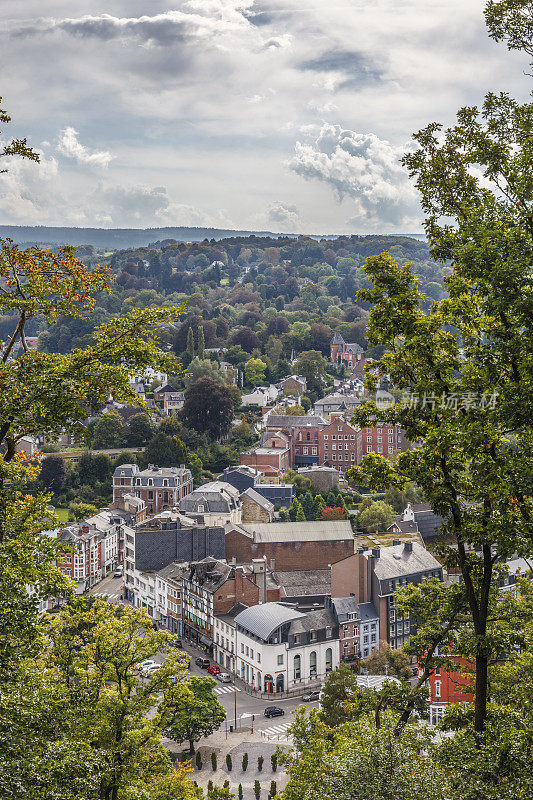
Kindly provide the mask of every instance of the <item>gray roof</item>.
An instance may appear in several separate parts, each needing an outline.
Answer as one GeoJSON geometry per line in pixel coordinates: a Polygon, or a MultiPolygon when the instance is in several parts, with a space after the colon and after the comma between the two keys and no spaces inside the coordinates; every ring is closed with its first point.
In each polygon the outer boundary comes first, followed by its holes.
{"type": "Polygon", "coordinates": [[[287,606],[277,603],[269,602],[247,608],[235,617],[235,622],[256,636],[263,640],[267,640],[276,629],[280,626],[301,618],[305,617],[305,614],[287,606]]]}
{"type": "MultiPolygon", "coordinates": [[[[412,542],[412,549],[408,550],[404,544],[388,546],[380,549],[380,556],[374,562],[374,571],[378,580],[386,580],[398,577],[425,572],[429,570],[442,569],[441,565],[428,550],[418,543],[412,542]]],[[[373,551],[367,551],[366,555],[371,556],[373,551]]]]}
{"type": "Polygon", "coordinates": [[[377,620],[379,619],[379,615],[373,603],[369,602],[359,604],[359,613],[361,621],[377,620]]]}
{"type": "Polygon", "coordinates": [[[242,493],[267,511],[272,511],[275,505],[267,499],[252,488],[250,487],[242,493]]]}
{"type": "Polygon", "coordinates": [[[276,580],[278,584],[284,588],[288,597],[300,597],[320,595],[328,595],[331,590],[331,571],[328,569],[318,569],[314,570],[274,571],[271,576],[276,580]]]}
{"type": "Polygon", "coordinates": [[[295,427],[318,427],[326,424],[322,417],[314,415],[307,416],[291,415],[276,415],[270,414],[265,424],[267,428],[272,427],[288,428],[295,427]]]}
{"type": "Polygon", "coordinates": [[[359,609],[359,605],[354,595],[349,597],[337,598],[331,598],[331,602],[334,607],[337,614],[358,613],[359,609]]]}
{"type": "Polygon", "coordinates": [[[200,505],[203,506],[203,513],[210,513],[217,512],[228,513],[239,506],[239,492],[234,486],[228,483],[220,481],[215,481],[204,484],[186,496],[181,500],[179,505],[180,511],[192,513],[197,513],[200,505]]]}
{"type": "Polygon", "coordinates": [[[309,612],[291,623],[290,628],[290,633],[292,634],[323,629],[329,627],[333,627],[337,624],[333,613],[328,609],[324,608],[309,612]]]}
{"type": "Polygon", "coordinates": [[[335,331],[331,340],[331,344],[343,344],[344,340],[341,334],[336,331],[335,331]]]}
{"type": "Polygon", "coordinates": [[[354,540],[354,535],[349,521],[344,519],[339,521],[292,522],[282,523],[254,523],[244,524],[240,526],[247,533],[252,535],[255,542],[259,543],[270,542],[318,541],[354,540]]]}
{"type": "Polygon", "coordinates": [[[401,515],[395,518],[394,523],[389,526],[386,530],[391,530],[391,528],[395,526],[403,533],[418,532],[418,528],[416,522],[410,521],[403,521],[401,515]]]}
{"type": "Polygon", "coordinates": [[[385,682],[389,681],[396,684],[402,683],[395,677],[386,675],[357,675],[356,680],[358,687],[372,689],[379,691],[382,689],[385,682]]]}
{"type": "Polygon", "coordinates": [[[349,343],[347,344],[346,345],[346,352],[358,353],[362,353],[364,352],[364,348],[360,345],[357,343],[349,343]]]}
{"type": "Polygon", "coordinates": [[[440,531],[440,527],[445,523],[445,519],[434,513],[432,509],[425,504],[420,504],[412,507],[414,514],[416,524],[420,533],[424,539],[431,539],[437,537],[440,531]]]}

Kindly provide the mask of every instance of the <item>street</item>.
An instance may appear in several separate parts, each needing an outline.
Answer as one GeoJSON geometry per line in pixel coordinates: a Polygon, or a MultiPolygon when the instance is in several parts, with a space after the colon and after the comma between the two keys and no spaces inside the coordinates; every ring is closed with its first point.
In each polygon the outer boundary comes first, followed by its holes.
{"type": "MultiPolygon", "coordinates": [[[[273,696],[271,700],[265,700],[254,696],[245,691],[243,682],[237,679],[236,684],[223,684],[218,682],[214,690],[218,700],[227,713],[227,720],[228,732],[231,726],[237,730],[242,727],[249,728],[253,725],[254,731],[264,731],[266,735],[283,735],[292,720],[292,711],[301,706],[310,708],[318,706],[317,702],[311,703],[303,703],[299,697],[283,699],[273,696]],[[274,705],[284,709],[285,715],[272,718],[265,718],[264,713],[265,708],[274,705]]],[[[111,574],[100,582],[89,591],[90,595],[106,597],[112,602],[120,602],[123,589],[123,578],[114,578],[111,574]]],[[[183,649],[191,657],[191,675],[211,677],[207,671],[200,668],[195,664],[195,658],[201,655],[206,655],[202,651],[183,641],[183,649]]],[[[165,655],[159,654],[153,658],[160,663],[164,662],[165,655]]]]}

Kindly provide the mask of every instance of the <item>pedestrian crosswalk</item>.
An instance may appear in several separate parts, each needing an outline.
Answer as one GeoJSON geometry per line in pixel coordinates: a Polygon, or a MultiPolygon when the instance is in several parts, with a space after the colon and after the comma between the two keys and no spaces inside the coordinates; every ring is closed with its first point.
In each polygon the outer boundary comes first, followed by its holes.
{"type": "Polygon", "coordinates": [[[268,728],[260,730],[262,734],[268,737],[277,735],[286,734],[289,727],[292,723],[292,720],[287,722],[272,726],[268,728]]]}
{"type": "Polygon", "coordinates": [[[238,688],[231,685],[229,686],[220,686],[213,689],[214,693],[219,695],[229,693],[233,693],[242,691],[238,688]]]}

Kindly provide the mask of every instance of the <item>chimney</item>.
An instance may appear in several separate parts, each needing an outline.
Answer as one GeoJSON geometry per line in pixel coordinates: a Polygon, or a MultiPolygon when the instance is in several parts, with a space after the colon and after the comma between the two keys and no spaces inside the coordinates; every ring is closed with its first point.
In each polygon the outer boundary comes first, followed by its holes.
{"type": "Polygon", "coordinates": [[[404,552],[407,553],[411,553],[413,550],[413,545],[412,541],[406,541],[404,545],[404,552]]]}
{"type": "Polygon", "coordinates": [[[392,543],[393,546],[396,546],[401,544],[401,541],[398,539],[394,539],[392,543]]]}
{"type": "Polygon", "coordinates": [[[379,559],[380,555],[380,548],[372,548],[372,556],[377,559],[379,559]]]}
{"type": "Polygon", "coordinates": [[[241,602],[243,595],[243,571],[242,567],[240,567],[235,569],[235,603],[241,602]]]}

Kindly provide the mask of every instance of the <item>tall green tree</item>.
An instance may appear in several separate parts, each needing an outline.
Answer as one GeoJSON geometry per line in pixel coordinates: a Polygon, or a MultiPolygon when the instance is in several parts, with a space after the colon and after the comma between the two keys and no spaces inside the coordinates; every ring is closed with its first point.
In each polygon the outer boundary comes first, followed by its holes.
{"type": "MultiPolygon", "coordinates": [[[[434,122],[413,136],[418,147],[403,159],[420,193],[431,254],[437,260],[453,265],[445,283],[449,296],[423,309],[424,299],[410,265],[398,265],[386,254],[368,259],[365,269],[373,288],[359,292],[359,298],[372,305],[367,336],[371,345],[385,347],[385,354],[372,366],[373,380],[388,373],[393,384],[404,393],[403,401],[380,413],[383,419],[400,425],[409,440],[421,443],[417,449],[398,456],[393,466],[377,455],[364,456],[362,468],[373,489],[392,486],[403,489],[409,481],[416,482],[434,511],[444,518],[439,549],[445,565],[461,572],[460,594],[452,587],[454,602],[460,603],[468,636],[456,640],[463,655],[475,661],[475,733],[481,741],[487,718],[490,696],[488,674],[490,661],[497,656],[498,643],[489,636],[489,622],[497,594],[498,566],[515,554],[531,555],[533,513],[531,476],[533,472],[531,410],[533,399],[533,331],[531,265],[533,254],[533,185],[529,178],[533,168],[533,104],[517,102],[505,94],[488,94],[481,109],[472,107],[459,110],[456,124],[446,130],[434,122]]],[[[501,9],[508,24],[531,42],[529,3],[491,3],[489,10],[501,9]],[[527,15],[520,22],[514,11],[527,15]]],[[[354,413],[353,421],[366,426],[377,409],[368,405],[354,413]]],[[[423,606],[411,610],[422,621],[427,619],[428,609],[423,606]]],[[[526,47],[513,35],[511,46],[526,47]]]]}
{"type": "Polygon", "coordinates": [[[186,347],[186,351],[192,361],[195,355],[194,334],[192,326],[188,328],[186,347]]]}
{"type": "Polygon", "coordinates": [[[264,382],[267,365],[265,362],[258,358],[250,358],[245,365],[245,373],[246,383],[252,386],[256,386],[260,385],[264,382]]]}
{"type": "Polygon", "coordinates": [[[197,355],[199,359],[203,359],[205,356],[205,343],[204,330],[203,326],[198,326],[198,332],[197,337],[198,335],[197,346],[197,355]]]}
{"type": "Polygon", "coordinates": [[[190,385],[185,392],[185,401],[181,415],[188,425],[200,433],[204,432],[214,439],[225,436],[229,433],[233,418],[234,404],[232,392],[228,387],[208,378],[203,378],[190,385]]]}
{"type": "Polygon", "coordinates": [[[107,449],[120,448],[125,442],[126,429],[123,419],[118,413],[111,411],[98,417],[98,419],[94,427],[91,444],[94,449],[107,449]]]}
{"type": "Polygon", "coordinates": [[[213,692],[216,682],[213,678],[190,676],[185,683],[186,691],[181,694],[179,703],[172,712],[166,732],[167,736],[179,742],[189,741],[190,752],[194,754],[194,746],[199,740],[217,730],[226,717],[226,713],[213,692]]]}

